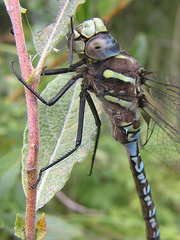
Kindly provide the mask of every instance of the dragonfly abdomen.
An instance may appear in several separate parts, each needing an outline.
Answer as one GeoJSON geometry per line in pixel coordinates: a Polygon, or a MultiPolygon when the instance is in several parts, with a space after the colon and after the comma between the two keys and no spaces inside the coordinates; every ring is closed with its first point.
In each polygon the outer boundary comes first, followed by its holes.
{"type": "Polygon", "coordinates": [[[149,236],[148,240],[149,239],[157,240],[160,239],[160,235],[159,226],[156,215],[156,211],[154,203],[151,196],[150,187],[148,180],[146,176],[143,163],[139,152],[137,139],[134,142],[130,142],[124,145],[127,151],[131,170],[132,172],[136,187],[141,203],[143,217],[144,217],[146,225],[147,236],[149,236]]]}

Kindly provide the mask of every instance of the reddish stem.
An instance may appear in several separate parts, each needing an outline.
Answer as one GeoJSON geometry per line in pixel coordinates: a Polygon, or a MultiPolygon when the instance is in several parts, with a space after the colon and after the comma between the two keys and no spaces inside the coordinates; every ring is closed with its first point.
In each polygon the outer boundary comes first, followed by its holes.
{"type": "MultiPolygon", "coordinates": [[[[38,111],[37,100],[35,96],[31,92],[25,88],[26,99],[28,120],[29,128],[29,149],[26,164],[27,178],[28,182],[28,186],[32,186],[33,186],[36,181],[37,177],[38,165],[38,160],[39,138],[38,111]]],[[[23,31],[19,1],[20,0],[10,0],[6,3],[6,7],[10,17],[12,24],[15,39],[17,50],[22,76],[24,79],[28,79],[32,72],[33,68],[27,52],[23,31]]],[[[27,188],[26,212],[25,235],[26,239],[32,240],[35,239],[36,205],[36,189],[31,190],[30,187],[27,188]]],[[[36,91],[38,82],[36,78],[36,81],[33,81],[32,86],[36,91]]]]}

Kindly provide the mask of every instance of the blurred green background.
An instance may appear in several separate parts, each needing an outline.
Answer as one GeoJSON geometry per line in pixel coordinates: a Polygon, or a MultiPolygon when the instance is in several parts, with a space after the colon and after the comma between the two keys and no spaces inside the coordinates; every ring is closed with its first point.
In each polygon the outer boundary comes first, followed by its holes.
{"type": "MultiPolygon", "coordinates": [[[[124,148],[112,138],[109,123],[105,115],[103,117],[103,126],[93,174],[92,178],[87,176],[90,168],[90,157],[82,164],[76,164],[69,181],[63,190],[63,194],[57,194],[40,212],[45,212],[47,217],[47,228],[48,234],[45,239],[69,240],[73,239],[122,240],[145,240],[145,228],[135,187],[124,148]],[[73,201],[68,203],[66,196],[73,201]],[[68,206],[63,205],[64,200],[68,206]]],[[[162,1],[153,0],[149,1],[138,0],[87,0],[85,4],[78,7],[75,23],[79,23],[84,20],[97,16],[103,18],[107,24],[112,34],[118,41],[122,48],[134,56],[146,70],[167,72],[180,79],[180,2],[176,0],[171,1],[166,0],[162,1]]],[[[20,165],[23,130],[26,123],[26,111],[23,87],[11,72],[9,65],[11,61],[17,60],[13,37],[10,33],[11,26],[4,5],[0,2],[0,103],[0,224],[0,236],[1,240],[16,239],[13,235],[16,212],[20,212],[24,217],[25,205],[25,199],[21,184],[20,165]]],[[[142,152],[148,178],[150,182],[161,230],[161,240],[180,240],[180,177],[179,173],[163,165],[159,160],[152,157],[146,151],[142,152]]],[[[20,4],[28,10],[28,17],[33,31],[35,32],[42,29],[46,25],[54,20],[57,10],[57,1],[24,1],[20,4]]],[[[63,53],[52,54],[48,57],[47,64],[51,68],[67,61],[67,48],[63,53]]],[[[23,18],[27,46],[29,54],[34,55],[35,51],[33,47],[31,32],[24,16],[23,18]]],[[[44,78],[40,86],[40,91],[44,88],[48,81],[44,78]]]]}

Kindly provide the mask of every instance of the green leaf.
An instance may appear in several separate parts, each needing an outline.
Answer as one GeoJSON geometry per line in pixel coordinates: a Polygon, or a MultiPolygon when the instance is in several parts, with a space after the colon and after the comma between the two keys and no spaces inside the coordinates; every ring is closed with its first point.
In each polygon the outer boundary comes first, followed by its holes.
{"type": "Polygon", "coordinates": [[[1,158],[0,171],[0,198],[3,197],[4,194],[9,191],[10,188],[13,187],[16,182],[17,176],[19,175],[20,171],[20,160],[21,158],[20,153],[20,149],[14,149],[1,158]]]}
{"type": "Polygon", "coordinates": [[[18,213],[17,213],[16,217],[15,228],[14,226],[15,234],[16,236],[22,239],[25,239],[24,229],[25,227],[25,222],[21,215],[18,213]]]}
{"type": "MultiPolygon", "coordinates": [[[[39,168],[42,168],[56,160],[65,154],[70,150],[74,148],[76,139],[78,121],[79,101],[80,85],[81,79],[74,86],[70,88],[62,98],[53,106],[49,107],[39,102],[39,114],[40,136],[39,168]]],[[[84,161],[87,157],[89,152],[93,150],[96,132],[96,127],[93,116],[89,109],[88,105],[86,105],[83,139],[81,146],[70,156],[51,168],[45,171],[38,186],[37,197],[37,209],[41,207],[51,199],[57,191],[61,190],[70,176],[70,174],[75,163],[84,161]]],[[[53,81],[48,84],[42,95],[46,99],[51,99],[65,84],[72,76],[72,74],[61,74],[53,81]]],[[[26,189],[26,177],[24,167],[28,149],[28,132],[26,127],[24,135],[23,160],[23,181],[24,189],[26,189]]]]}
{"type": "Polygon", "coordinates": [[[70,16],[73,16],[75,12],[78,5],[83,3],[86,1],[84,0],[59,0],[58,3],[59,5],[57,17],[55,22],[47,25],[44,29],[33,36],[33,39],[35,47],[40,56],[41,55],[47,56],[54,46],[61,38],[67,34],[68,30],[68,25],[66,24],[70,22],[70,16]]]}
{"type": "Polygon", "coordinates": [[[36,224],[36,240],[40,240],[44,238],[47,234],[46,227],[45,214],[43,213],[41,217],[39,219],[36,224]]]}

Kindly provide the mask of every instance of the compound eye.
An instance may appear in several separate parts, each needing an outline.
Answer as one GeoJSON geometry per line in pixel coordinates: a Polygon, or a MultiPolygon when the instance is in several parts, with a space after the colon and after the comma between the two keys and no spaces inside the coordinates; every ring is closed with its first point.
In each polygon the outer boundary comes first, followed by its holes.
{"type": "Polygon", "coordinates": [[[110,35],[106,33],[101,33],[99,34],[98,34],[93,37],[86,42],[85,50],[85,54],[89,57],[93,59],[99,60],[103,60],[116,55],[119,54],[120,50],[118,45],[114,38],[110,35]]]}

